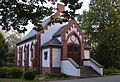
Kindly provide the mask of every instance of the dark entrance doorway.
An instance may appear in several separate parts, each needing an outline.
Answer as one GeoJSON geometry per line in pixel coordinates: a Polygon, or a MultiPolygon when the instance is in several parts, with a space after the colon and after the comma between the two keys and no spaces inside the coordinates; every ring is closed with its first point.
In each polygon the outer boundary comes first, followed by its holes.
{"type": "Polygon", "coordinates": [[[80,55],[80,46],[76,44],[70,44],[68,45],[67,46],[67,58],[72,58],[79,66],[80,64],[80,60],[81,62],[80,58],[81,60],[80,55]]]}

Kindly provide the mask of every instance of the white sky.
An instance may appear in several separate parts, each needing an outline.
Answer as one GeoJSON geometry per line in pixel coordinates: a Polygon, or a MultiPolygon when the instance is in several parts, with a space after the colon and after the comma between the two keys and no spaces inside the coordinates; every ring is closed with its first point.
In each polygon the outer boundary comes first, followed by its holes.
{"type": "MultiPolygon", "coordinates": [[[[79,2],[83,2],[83,4],[80,10],[77,11],[77,14],[80,13],[78,14],[82,14],[83,10],[87,10],[88,11],[89,10],[89,6],[90,0],[79,0],[79,2]]],[[[33,29],[34,25],[30,23],[30,24],[26,26],[28,27],[26,27],[28,31],[24,32],[26,33],[22,35],[24,36],[28,33],[33,29]]],[[[50,7],[51,5],[50,1],[48,4],[43,4],[46,5],[48,7],[50,7]]],[[[52,6],[54,7],[56,7],[56,5],[52,6]]]]}

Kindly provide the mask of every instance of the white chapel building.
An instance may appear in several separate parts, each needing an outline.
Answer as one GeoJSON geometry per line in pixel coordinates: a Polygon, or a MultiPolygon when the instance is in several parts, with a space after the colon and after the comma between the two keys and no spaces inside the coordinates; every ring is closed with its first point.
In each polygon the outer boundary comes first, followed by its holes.
{"type": "MultiPolygon", "coordinates": [[[[31,30],[20,42],[15,45],[17,46],[16,53],[16,57],[15,55],[16,61],[16,66],[23,68],[25,70],[27,70],[33,68],[37,68],[37,70],[39,74],[52,73],[63,73],[72,76],[86,76],[99,75],[103,75],[103,69],[101,65],[91,58],[90,57],[90,48],[84,41],[84,34],[81,29],[80,27],[74,19],[72,19],[67,22],[60,24],[61,23],[57,23],[50,25],[48,25],[49,21],[50,21],[50,17],[49,17],[42,21],[43,29],[42,29],[39,31],[31,30]]],[[[59,17],[62,11],[64,11],[64,5],[59,4],[57,5],[58,7],[57,11],[55,14],[56,17],[59,17]]]]}

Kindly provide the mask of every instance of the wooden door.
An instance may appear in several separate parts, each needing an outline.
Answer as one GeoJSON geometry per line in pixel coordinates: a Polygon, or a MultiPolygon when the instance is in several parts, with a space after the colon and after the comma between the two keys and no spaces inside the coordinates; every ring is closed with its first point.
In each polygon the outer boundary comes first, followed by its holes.
{"type": "Polygon", "coordinates": [[[72,58],[79,66],[80,64],[80,60],[81,62],[80,58],[81,60],[80,55],[80,49],[79,45],[73,44],[69,44],[67,47],[67,58],[72,58]]]}

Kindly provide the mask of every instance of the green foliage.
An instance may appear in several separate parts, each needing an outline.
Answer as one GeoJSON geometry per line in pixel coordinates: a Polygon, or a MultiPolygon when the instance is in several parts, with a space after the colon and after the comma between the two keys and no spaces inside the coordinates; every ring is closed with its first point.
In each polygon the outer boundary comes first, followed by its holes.
{"type": "Polygon", "coordinates": [[[21,78],[23,74],[23,72],[22,68],[17,67],[13,67],[12,66],[11,70],[10,74],[11,72],[11,77],[14,78],[21,78]]]}
{"type": "Polygon", "coordinates": [[[91,9],[87,12],[88,11],[84,11],[83,15],[79,16],[80,24],[86,35],[86,41],[90,43],[91,43],[92,50],[92,56],[100,63],[106,68],[112,67],[117,68],[119,69],[120,67],[120,62],[119,64],[120,58],[120,26],[120,10],[119,5],[118,7],[120,1],[118,0],[91,0],[89,8],[91,9]]]}
{"type": "Polygon", "coordinates": [[[1,41],[0,46],[0,53],[1,51],[0,56],[0,67],[4,66],[11,67],[14,65],[15,55],[16,49],[15,51],[16,47],[16,44],[19,40],[20,42],[21,37],[20,33],[16,32],[17,31],[12,30],[12,32],[6,32],[2,30],[0,30],[0,34],[1,32],[0,37],[0,43],[1,41]]]}
{"type": "Polygon", "coordinates": [[[7,67],[1,67],[0,70],[0,78],[8,78],[10,73],[10,69],[7,67]]]}
{"type": "Polygon", "coordinates": [[[26,80],[33,80],[35,77],[35,75],[31,72],[25,72],[24,77],[26,80]]]}
{"type": "Polygon", "coordinates": [[[113,68],[109,68],[104,70],[104,75],[113,75],[120,74],[120,70],[113,68]]]}
{"type": "Polygon", "coordinates": [[[33,80],[35,78],[36,74],[36,69],[29,69],[31,70],[27,70],[24,75],[24,78],[27,80],[33,80]]]}
{"type": "Polygon", "coordinates": [[[9,48],[7,57],[6,58],[6,66],[12,67],[14,65],[15,61],[14,62],[15,58],[16,47],[16,43],[17,43],[21,40],[22,36],[20,35],[21,34],[13,30],[12,33],[4,33],[2,30],[2,34],[5,35],[3,36],[7,38],[5,38],[8,44],[8,48],[9,48]]]}
{"type": "Polygon", "coordinates": [[[94,51],[95,55],[93,55],[94,60],[95,59],[102,65],[106,68],[108,68],[112,67],[110,68],[114,67],[115,68],[120,69],[120,61],[119,63],[120,59],[120,53],[119,55],[120,52],[118,48],[113,48],[116,50],[113,51],[110,46],[109,48],[107,45],[109,43],[101,43],[103,44],[99,44],[96,48],[95,53],[94,51]]]}
{"type": "Polygon", "coordinates": [[[5,39],[1,33],[0,34],[0,67],[5,66],[7,62],[6,60],[7,54],[8,56],[7,50],[8,52],[8,46],[5,40],[5,39]]]}
{"type": "MultiPolygon", "coordinates": [[[[27,31],[26,27],[24,26],[28,25],[28,23],[29,21],[36,25],[40,20],[47,16],[49,16],[53,13],[53,9],[55,9],[51,7],[49,8],[45,6],[48,1],[51,1],[54,5],[55,3],[53,2],[58,0],[3,0],[1,1],[0,2],[0,26],[2,26],[2,29],[5,30],[9,31],[12,27],[15,31],[16,30],[21,33],[27,31]]],[[[62,2],[66,5],[69,4],[69,7],[71,11],[70,10],[70,14],[74,15],[75,14],[75,10],[78,9],[80,9],[82,5],[82,3],[78,3],[79,0],[59,0],[62,2]]]]}
{"type": "Polygon", "coordinates": [[[22,78],[17,79],[19,78],[14,79],[8,78],[1,78],[0,81],[3,82],[41,82],[37,80],[30,80],[32,81],[28,80],[26,80],[22,78]]]}

